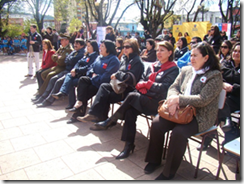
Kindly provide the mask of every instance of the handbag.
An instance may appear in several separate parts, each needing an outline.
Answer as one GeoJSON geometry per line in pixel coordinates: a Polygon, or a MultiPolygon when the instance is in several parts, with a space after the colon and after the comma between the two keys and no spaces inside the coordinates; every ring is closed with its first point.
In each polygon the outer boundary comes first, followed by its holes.
{"type": "Polygon", "coordinates": [[[134,73],[128,72],[126,73],[130,75],[130,76],[129,76],[123,81],[121,81],[117,79],[111,79],[110,84],[112,87],[112,88],[116,94],[122,94],[129,85],[125,83],[127,82],[125,81],[128,81],[130,77],[131,75],[133,79],[133,86],[137,85],[136,84],[136,80],[134,75],[132,74],[134,73]]]}
{"type": "Polygon", "coordinates": [[[180,108],[176,110],[175,114],[173,116],[168,112],[168,108],[166,104],[165,105],[166,100],[161,100],[159,103],[158,110],[158,114],[163,118],[170,121],[180,124],[187,124],[191,122],[194,116],[196,116],[196,111],[195,107],[191,106],[192,105],[188,105],[185,107],[180,107],[180,108]]]}

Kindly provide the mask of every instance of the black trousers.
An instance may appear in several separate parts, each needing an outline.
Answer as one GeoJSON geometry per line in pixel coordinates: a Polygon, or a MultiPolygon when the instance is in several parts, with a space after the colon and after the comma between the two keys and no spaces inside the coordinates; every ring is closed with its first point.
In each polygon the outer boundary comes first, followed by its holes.
{"type": "Polygon", "coordinates": [[[120,119],[125,120],[124,122],[123,129],[122,133],[121,140],[127,142],[134,143],[136,132],[136,124],[137,116],[145,112],[141,112],[134,107],[135,106],[134,103],[135,99],[141,100],[138,97],[138,92],[132,92],[130,93],[129,93],[122,104],[114,114],[115,115],[111,116],[111,119],[115,120],[120,119]]]}
{"type": "MultiPolygon", "coordinates": [[[[91,81],[90,77],[86,76],[81,76],[78,82],[77,91],[77,100],[81,101],[85,111],[87,107],[87,103],[89,99],[93,97],[93,96],[97,94],[98,88],[91,83],[91,81]]],[[[79,116],[79,113],[74,113],[72,117],[73,117],[77,118],[75,117],[79,116]]]]}
{"type": "Polygon", "coordinates": [[[44,81],[41,76],[41,73],[49,68],[45,68],[47,69],[41,69],[37,71],[36,72],[36,76],[38,84],[38,89],[41,87],[44,81]]]}
{"type": "Polygon", "coordinates": [[[169,177],[174,176],[176,173],[180,165],[184,155],[186,149],[186,145],[188,141],[188,138],[197,133],[198,133],[198,124],[195,118],[188,124],[183,125],[175,123],[172,122],[164,119],[157,115],[154,119],[152,123],[150,134],[150,140],[148,149],[145,160],[146,162],[158,164],[161,163],[162,155],[163,151],[164,139],[165,133],[169,131],[169,130],[173,130],[172,131],[169,144],[167,156],[165,166],[164,164],[163,172],[164,176],[169,177]]]}
{"type": "Polygon", "coordinates": [[[93,115],[97,117],[102,121],[107,119],[110,106],[111,103],[115,103],[119,102],[123,100],[125,95],[120,94],[116,94],[109,83],[103,83],[99,88],[98,93],[97,91],[96,97],[91,108],[90,108],[88,113],[93,115]]]}

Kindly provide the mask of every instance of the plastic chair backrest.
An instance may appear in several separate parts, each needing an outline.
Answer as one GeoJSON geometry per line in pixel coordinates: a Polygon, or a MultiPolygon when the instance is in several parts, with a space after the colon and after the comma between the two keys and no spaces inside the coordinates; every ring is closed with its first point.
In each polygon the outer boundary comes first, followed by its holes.
{"type": "Polygon", "coordinates": [[[222,89],[219,95],[219,100],[218,107],[219,109],[223,109],[225,102],[226,94],[226,90],[222,89]]]}

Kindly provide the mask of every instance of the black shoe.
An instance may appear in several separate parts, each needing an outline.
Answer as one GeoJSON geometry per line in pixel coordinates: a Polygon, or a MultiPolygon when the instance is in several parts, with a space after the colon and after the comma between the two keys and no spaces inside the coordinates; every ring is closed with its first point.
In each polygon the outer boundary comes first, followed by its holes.
{"type": "Polygon", "coordinates": [[[107,129],[112,127],[116,125],[117,123],[118,122],[111,120],[109,117],[107,120],[96,123],[91,127],[90,126],[90,130],[98,131],[101,130],[107,130],[107,129]]]}
{"type": "Polygon", "coordinates": [[[39,98],[35,101],[33,101],[33,104],[38,104],[42,103],[45,99],[42,97],[39,98]]]}
{"type": "Polygon", "coordinates": [[[37,100],[41,97],[41,95],[37,95],[30,100],[33,102],[37,100]]]}
{"type": "Polygon", "coordinates": [[[82,107],[77,108],[73,107],[71,108],[66,110],[66,112],[76,112],[82,107]]]}
{"type": "Polygon", "coordinates": [[[135,146],[134,143],[127,142],[126,141],[125,146],[123,150],[116,158],[117,159],[123,159],[128,157],[131,151],[133,154],[135,146]]]}
{"type": "Polygon", "coordinates": [[[67,110],[68,110],[74,107],[72,106],[68,106],[64,108],[67,110]]]}
{"type": "Polygon", "coordinates": [[[71,124],[79,121],[75,118],[73,117],[71,117],[70,120],[67,121],[67,124],[71,124]]]}
{"type": "Polygon", "coordinates": [[[173,178],[175,176],[171,176],[167,177],[162,174],[162,173],[154,180],[169,180],[173,178]]]}
{"type": "Polygon", "coordinates": [[[39,108],[42,107],[46,107],[51,105],[51,103],[47,101],[45,101],[39,104],[37,104],[35,105],[39,108]]]}
{"type": "Polygon", "coordinates": [[[149,163],[145,166],[144,171],[144,173],[147,174],[149,174],[155,171],[161,164],[160,163],[158,164],[153,163],[149,163]]]}
{"type": "Polygon", "coordinates": [[[64,96],[65,96],[67,95],[61,92],[57,92],[59,93],[53,94],[52,95],[53,98],[58,99],[64,96]]]}

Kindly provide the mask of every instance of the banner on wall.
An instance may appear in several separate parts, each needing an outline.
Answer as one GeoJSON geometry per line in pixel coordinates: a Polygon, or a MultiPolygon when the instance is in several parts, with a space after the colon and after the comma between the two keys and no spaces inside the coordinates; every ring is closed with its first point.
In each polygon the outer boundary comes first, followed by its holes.
{"type": "Polygon", "coordinates": [[[197,36],[203,39],[204,35],[206,35],[208,30],[210,30],[212,24],[210,22],[206,21],[207,22],[185,22],[181,25],[173,25],[173,35],[175,38],[177,37],[179,32],[182,32],[183,36],[185,32],[189,32],[188,33],[191,38],[197,36]]]}

